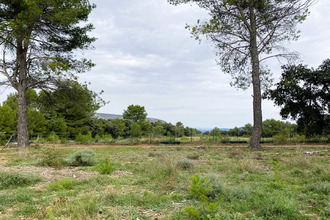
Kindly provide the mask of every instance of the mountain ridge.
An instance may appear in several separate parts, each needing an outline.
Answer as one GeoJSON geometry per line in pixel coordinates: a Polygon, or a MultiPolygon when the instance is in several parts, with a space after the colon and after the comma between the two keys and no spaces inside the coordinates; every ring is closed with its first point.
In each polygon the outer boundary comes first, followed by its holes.
{"type": "MultiPolygon", "coordinates": [[[[101,113],[95,113],[95,116],[99,118],[106,119],[106,120],[109,119],[115,119],[120,118],[118,119],[123,119],[123,116],[119,114],[115,114],[101,113]]],[[[159,121],[163,123],[167,121],[165,121],[160,119],[154,118],[148,118],[147,116],[146,121],[153,122],[155,122],[159,121]]]]}

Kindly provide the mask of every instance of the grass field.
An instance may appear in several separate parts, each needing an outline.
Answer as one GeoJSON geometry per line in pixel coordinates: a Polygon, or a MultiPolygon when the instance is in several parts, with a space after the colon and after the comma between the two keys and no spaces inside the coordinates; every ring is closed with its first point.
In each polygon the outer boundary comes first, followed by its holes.
{"type": "Polygon", "coordinates": [[[330,219],[330,145],[264,146],[262,151],[249,151],[246,145],[201,145],[180,145],[176,146],[154,145],[37,145],[24,150],[6,149],[0,152],[0,219],[146,219],[330,219]],[[88,148],[95,152],[93,163],[89,166],[69,166],[68,158],[76,151],[88,148]]]}

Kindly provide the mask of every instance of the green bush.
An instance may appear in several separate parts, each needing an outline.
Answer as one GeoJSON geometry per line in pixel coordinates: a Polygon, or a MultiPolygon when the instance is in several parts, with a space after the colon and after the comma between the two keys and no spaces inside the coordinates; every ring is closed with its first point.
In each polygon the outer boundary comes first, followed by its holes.
{"type": "Polygon", "coordinates": [[[50,143],[56,144],[61,142],[61,140],[58,135],[55,135],[57,134],[53,131],[47,136],[46,141],[50,143]]]}
{"type": "Polygon", "coordinates": [[[196,175],[191,177],[190,181],[189,192],[190,196],[198,199],[202,201],[203,197],[208,197],[210,194],[212,190],[212,187],[210,183],[209,185],[208,178],[206,177],[201,177],[200,174],[196,174],[196,175]]]}
{"type": "Polygon", "coordinates": [[[276,144],[286,144],[288,141],[288,136],[284,134],[278,134],[274,136],[273,137],[273,143],[276,144]]]}
{"type": "Polygon", "coordinates": [[[11,172],[0,172],[0,190],[10,188],[20,187],[24,186],[28,186],[33,185],[40,181],[41,181],[41,177],[31,173],[27,173],[19,172],[21,173],[11,172]]]}
{"type": "Polygon", "coordinates": [[[63,154],[58,150],[54,148],[45,148],[41,150],[40,158],[39,158],[40,160],[38,164],[42,166],[54,167],[59,168],[63,166],[64,165],[63,154]]]}
{"type": "Polygon", "coordinates": [[[103,161],[100,161],[97,165],[97,171],[101,174],[111,174],[114,170],[113,166],[110,162],[110,161],[109,157],[105,157],[103,161]]]}
{"type": "Polygon", "coordinates": [[[69,165],[74,166],[90,166],[96,163],[94,156],[95,154],[96,153],[92,150],[88,149],[85,149],[77,151],[71,155],[68,159],[68,161],[69,165]]]}

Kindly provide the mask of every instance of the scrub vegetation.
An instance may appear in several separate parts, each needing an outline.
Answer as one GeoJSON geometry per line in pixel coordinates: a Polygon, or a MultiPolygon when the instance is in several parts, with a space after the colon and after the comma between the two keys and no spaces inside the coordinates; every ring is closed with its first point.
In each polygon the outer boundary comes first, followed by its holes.
{"type": "Polygon", "coordinates": [[[201,146],[191,145],[133,145],[34,145],[26,150],[7,148],[0,153],[0,219],[7,219],[204,219],[329,219],[330,215],[329,195],[330,191],[330,149],[328,145],[296,145],[292,146],[278,145],[264,145],[262,151],[248,150],[247,145],[206,145],[201,146]],[[90,163],[76,163],[71,167],[72,161],[79,161],[83,157],[90,163]],[[50,152],[53,158],[46,157],[44,152],[50,152]]]}

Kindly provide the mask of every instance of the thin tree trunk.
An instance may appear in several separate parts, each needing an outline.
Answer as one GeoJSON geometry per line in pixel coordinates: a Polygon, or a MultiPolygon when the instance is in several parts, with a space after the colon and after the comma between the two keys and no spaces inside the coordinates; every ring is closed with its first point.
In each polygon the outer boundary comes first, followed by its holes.
{"type": "Polygon", "coordinates": [[[27,82],[26,57],[26,50],[25,52],[23,48],[22,50],[22,46],[19,42],[18,45],[18,51],[17,56],[19,59],[19,82],[17,87],[18,95],[18,110],[17,114],[18,120],[17,125],[18,147],[25,147],[29,145],[28,127],[27,112],[27,102],[26,100],[27,82]]]}
{"type": "Polygon", "coordinates": [[[252,73],[253,95],[253,122],[254,120],[252,135],[249,148],[262,149],[260,144],[261,140],[262,128],[262,108],[261,99],[262,101],[261,95],[260,72],[260,64],[257,46],[256,25],[255,17],[254,13],[253,0],[250,6],[250,22],[252,30],[250,34],[250,48],[252,67],[252,73]]]}

